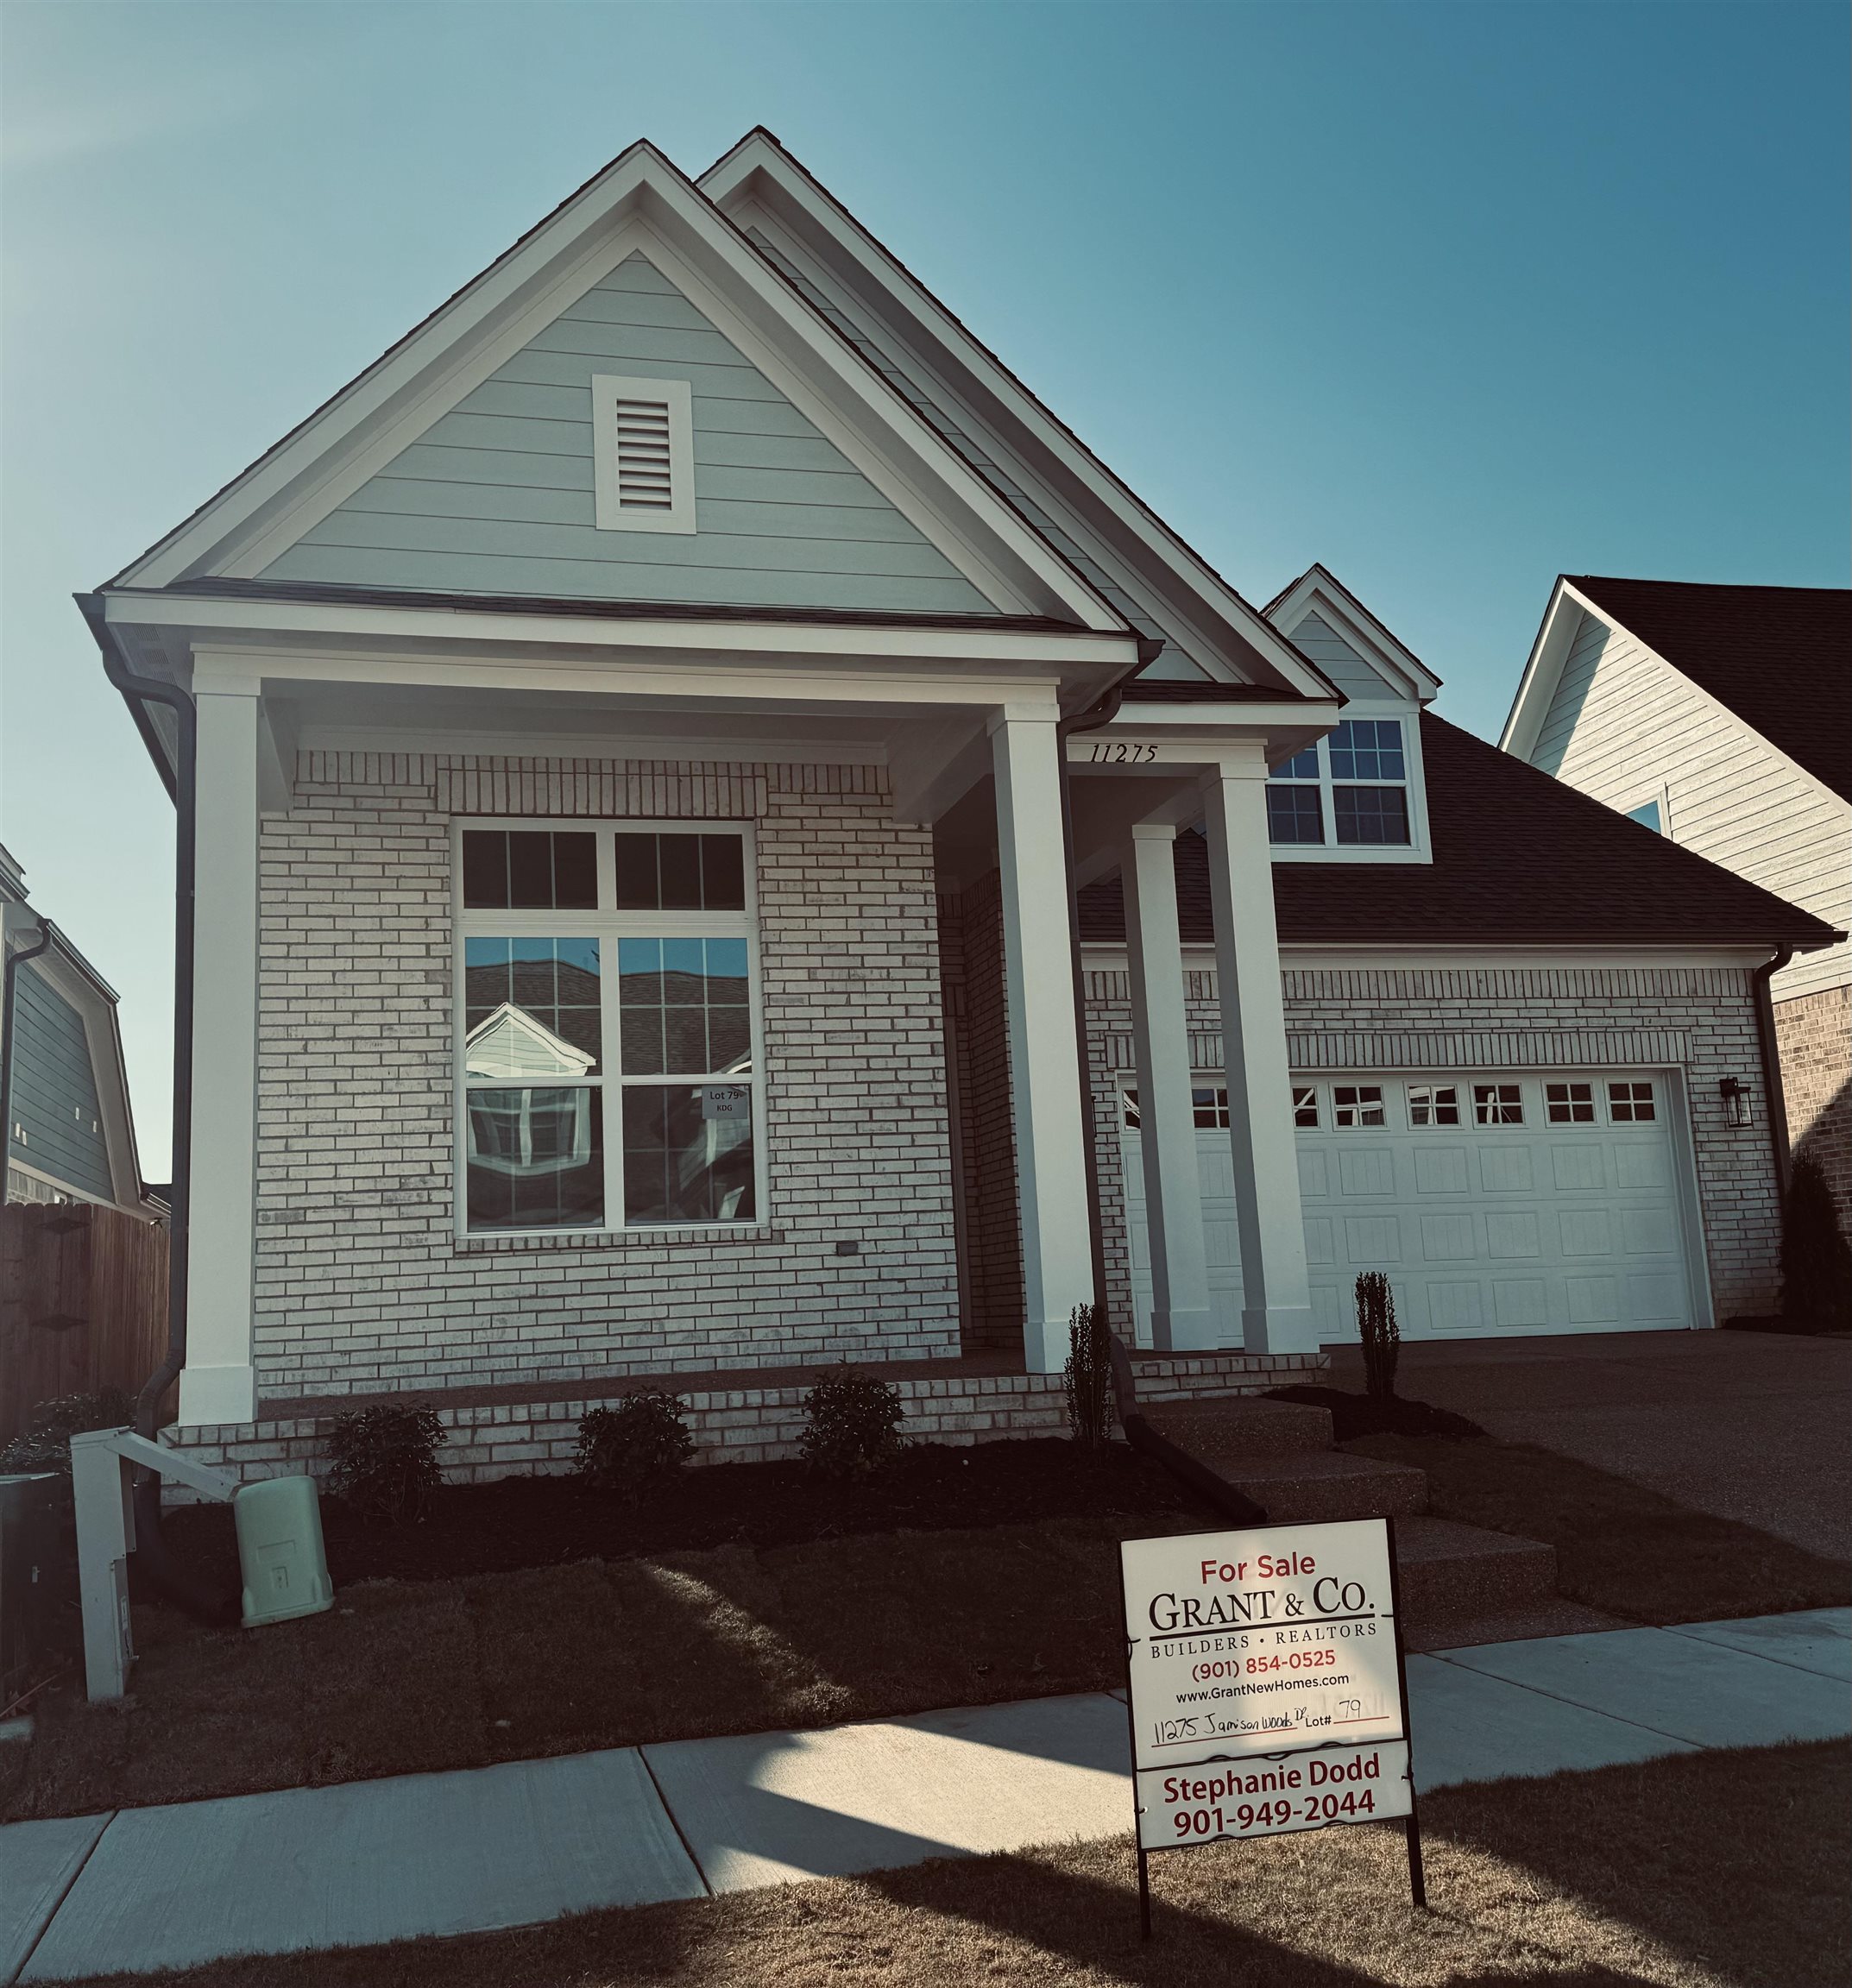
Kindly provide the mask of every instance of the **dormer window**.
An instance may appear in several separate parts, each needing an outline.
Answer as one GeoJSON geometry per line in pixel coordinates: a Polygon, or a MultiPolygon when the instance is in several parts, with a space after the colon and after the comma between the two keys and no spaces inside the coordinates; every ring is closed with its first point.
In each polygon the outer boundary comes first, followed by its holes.
{"type": "Polygon", "coordinates": [[[1407,847],[1412,841],[1403,722],[1398,719],[1354,719],[1342,721],[1326,739],[1304,750],[1271,773],[1268,793],[1270,840],[1275,846],[1370,848],[1407,847]]]}
{"type": "Polygon", "coordinates": [[[594,374],[591,380],[595,468],[595,521],[598,530],[694,533],[696,529],[692,449],[691,388],[688,381],[594,374]]]}

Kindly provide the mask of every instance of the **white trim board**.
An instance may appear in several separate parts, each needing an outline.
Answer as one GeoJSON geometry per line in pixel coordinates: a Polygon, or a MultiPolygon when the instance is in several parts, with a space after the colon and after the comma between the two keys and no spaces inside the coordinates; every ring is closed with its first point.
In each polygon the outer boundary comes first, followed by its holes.
{"type": "MultiPolygon", "coordinates": [[[[1576,950],[1493,946],[1406,947],[1281,943],[1279,949],[1282,971],[1469,971],[1479,966],[1493,972],[1519,967],[1563,970],[1714,968],[1750,970],[1765,964],[1773,954],[1768,948],[1589,948],[1576,950]]],[[[1124,945],[1102,942],[1082,947],[1083,970],[1089,972],[1128,972],[1124,945]]],[[[1183,949],[1186,970],[1212,972],[1216,968],[1213,946],[1186,945],[1183,949]]]]}

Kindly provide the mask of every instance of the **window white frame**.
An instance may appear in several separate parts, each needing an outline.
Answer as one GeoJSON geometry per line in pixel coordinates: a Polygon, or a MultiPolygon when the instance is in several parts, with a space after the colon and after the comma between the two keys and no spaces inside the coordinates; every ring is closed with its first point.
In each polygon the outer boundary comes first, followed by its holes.
{"type": "Polygon", "coordinates": [[[696,529],[692,437],[691,386],[687,381],[595,374],[591,378],[595,482],[595,522],[598,530],[694,534],[696,529]],[[625,505],[620,491],[619,402],[641,399],[663,405],[667,413],[671,504],[665,507],[625,505]]]}
{"type": "Polygon", "coordinates": [[[1674,840],[1668,783],[1661,781],[1619,808],[1618,811],[1629,819],[1637,821],[1640,812],[1648,808],[1655,810],[1656,822],[1641,823],[1668,840],[1674,840]]]}
{"type": "MultiPolygon", "coordinates": [[[[1432,862],[1422,757],[1419,706],[1389,701],[1347,702],[1340,714],[1340,721],[1358,720],[1398,722],[1402,733],[1405,788],[1410,837],[1407,845],[1339,845],[1336,840],[1333,788],[1341,785],[1395,785],[1395,782],[1332,781],[1329,733],[1307,750],[1315,752],[1324,842],[1320,844],[1269,844],[1273,862],[1424,863],[1432,862]]],[[[1269,788],[1296,784],[1313,787],[1313,781],[1283,782],[1269,778],[1269,788]]]]}
{"type": "Polygon", "coordinates": [[[768,1130],[765,1104],[765,1041],[754,832],[752,824],[718,820],[501,816],[453,818],[451,827],[453,934],[452,1008],[454,1230],[477,1243],[542,1236],[564,1240],[614,1235],[718,1238],[768,1223],[768,1130]],[[467,1002],[464,941],[469,937],[520,938],[594,937],[600,943],[600,1074],[559,1081],[548,1088],[597,1088],[604,1090],[603,1224],[532,1229],[469,1230],[468,1220],[469,1091],[523,1088],[517,1080],[468,1080],[464,1053],[467,1002]],[[753,1216],[746,1219],[630,1224],[625,1218],[621,1089],[673,1087],[683,1080],[677,1073],[643,1073],[629,1077],[622,1070],[617,946],[623,938],[744,938],[746,947],[752,1068],[725,1080],[750,1087],[753,1145],[753,1216]],[[597,909],[495,909],[463,907],[463,834],[482,830],[592,834],[595,837],[597,909]],[[615,834],[623,832],[668,834],[734,834],[741,839],[744,909],[737,911],[616,909],[615,834]]]}

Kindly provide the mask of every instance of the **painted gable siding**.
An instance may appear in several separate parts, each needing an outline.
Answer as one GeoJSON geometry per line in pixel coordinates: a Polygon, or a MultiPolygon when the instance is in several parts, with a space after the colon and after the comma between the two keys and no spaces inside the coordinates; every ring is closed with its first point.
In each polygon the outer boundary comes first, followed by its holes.
{"type": "MultiPolygon", "coordinates": [[[[1530,757],[1534,764],[1623,813],[1666,793],[1672,839],[1844,929],[1852,921],[1852,808],[1826,792],[1748,727],[1721,708],[1632,637],[1584,612],[1530,757]]],[[[1773,983],[1777,1000],[1842,983],[1852,975],[1852,955],[1844,946],[1803,956],[1773,983]]]]}
{"type": "Polygon", "coordinates": [[[83,1193],[109,1202],[114,1196],[86,1029],[78,1011],[28,965],[20,971],[16,981],[13,1059],[12,1127],[8,1128],[9,1158],[83,1193]]]}
{"type": "Polygon", "coordinates": [[[1404,690],[1384,678],[1318,613],[1307,613],[1290,632],[1291,641],[1342,690],[1348,700],[1376,701],[1393,700],[1406,703],[1411,702],[1404,690]]]}
{"type": "Polygon", "coordinates": [[[998,610],[643,255],[633,255],[267,569],[264,577],[301,582],[566,598],[986,614],[998,610]],[[690,535],[598,530],[595,523],[591,376],[611,373],[689,381],[692,387],[696,532],[690,535]]]}

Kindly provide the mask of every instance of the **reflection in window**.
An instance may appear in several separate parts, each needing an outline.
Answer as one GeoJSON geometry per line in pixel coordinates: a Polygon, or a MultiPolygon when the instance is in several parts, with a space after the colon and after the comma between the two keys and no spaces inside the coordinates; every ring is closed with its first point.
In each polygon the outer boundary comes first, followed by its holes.
{"type": "Polygon", "coordinates": [[[1339,1129],[1381,1129],[1386,1123],[1382,1086],[1373,1085],[1337,1085],[1332,1089],[1333,1124],[1339,1129]]]}
{"type": "Polygon", "coordinates": [[[627,1076],[662,1073],[742,1073],[751,1067],[751,1040],[747,947],[744,938],[625,939],[618,942],[622,1071],[627,1076]]]}
{"type": "Polygon", "coordinates": [[[1270,843],[1276,845],[1322,845],[1324,839],[1320,790],[1314,786],[1269,785],[1266,791],[1270,843]]]}
{"type": "Polygon", "coordinates": [[[1317,1129],[1320,1122],[1316,1087],[1313,1086],[1295,1086],[1293,1092],[1295,1129],[1317,1129]]]}
{"type": "Polygon", "coordinates": [[[1351,720],[1340,722],[1330,736],[1328,745],[1332,779],[1338,781],[1401,781],[1406,777],[1400,722],[1394,720],[1351,720]]]}
{"type": "Polygon", "coordinates": [[[467,1196],[469,1226],[473,1230],[553,1229],[600,1225],[604,1216],[602,1093],[595,1088],[473,1089],[467,1093],[467,1196]]]}
{"type": "Polygon", "coordinates": [[[1520,1086],[1515,1084],[1479,1084],[1473,1086],[1475,1122],[1481,1126],[1521,1124],[1524,1121],[1520,1086]]]}
{"type": "Polygon", "coordinates": [[[1458,1087],[1452,1085],[1409,1085],[1408,1093],[1410,1124],[1416,1127],[1458,1125],[1460,1122],[1458,1087]]]}
{"type": "Polygon", "coordinates": [[[754,1219],[752,1097],[749,1085],[710,1083],[693,1085],[627,1085],[622,1091],[625,1219],[636,1224],[747,1220],[754,1219]]]}
{"type": "Polygon", "coordinates": [[[1300,780],[1316,781],[1320,777],[1318,749],[1314,743],[1271,771],[1269,777],[1274,780],[1300,780]]]}
{"type": "Polygon", "coordinates": [[[599,941],[594,937],[483,937],[464,939],[466,1073],[470,1078],[526,1079],[595,1074],[602,1054],[599,941]]]}
{"type": "Polygon", "coordinates": [[[1546,1085],[1546,1118],[1549,1123],[1593,1123],[1596,1119],[1591,1083],[1553,1080],[1546,1085]]]}
{"type": "Polygon", "coordinates": [[[1406,789],[1397,787],[1337,786],[1332,790],[1333,815],[1337,843],[1345,846],[1365,846],[1407,845],[1410,839],[1406,789]]]}

